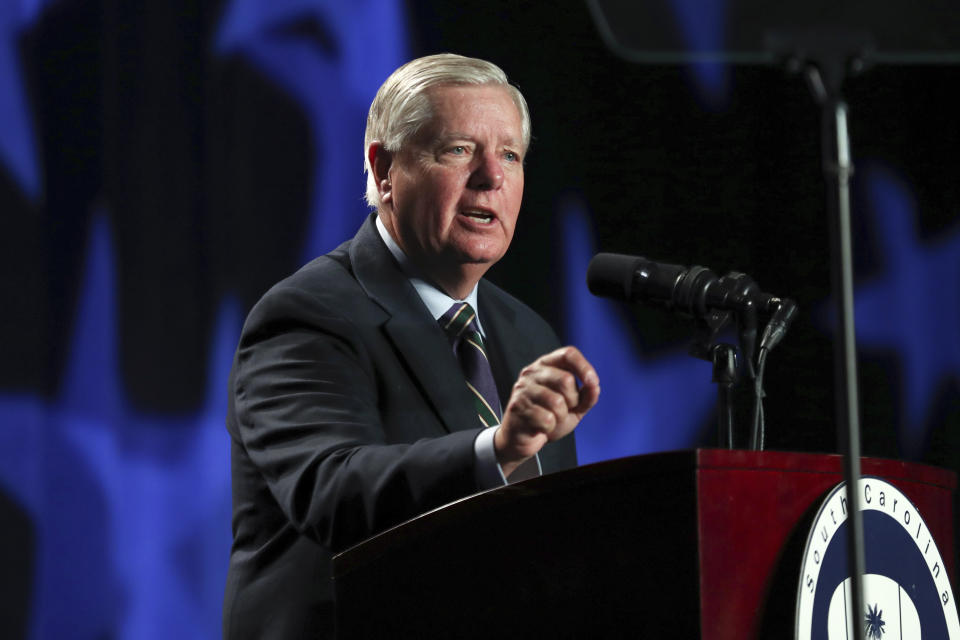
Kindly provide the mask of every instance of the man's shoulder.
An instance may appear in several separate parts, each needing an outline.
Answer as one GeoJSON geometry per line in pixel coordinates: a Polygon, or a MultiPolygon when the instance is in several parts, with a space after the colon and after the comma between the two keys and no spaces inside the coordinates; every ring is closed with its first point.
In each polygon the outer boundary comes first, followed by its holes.
{"type": "Polygon", "coordinates": [[[316,257],[273,285],[267,292],[264,297],[275,295],[285,291],[295,290],[320,298],[328,297],[343,288],[357,287],[348,258],[346,247],[349,243],[345,243],[332,252],[316,257]]]}
{"type": "Polygon", "coordinates": [[[322,315],[338,316],[349,310],[355,312],[363,307],[363,302],[367,297],[355,276],[349,260],[349,240],[331,252],[315,258],[272,286],[252,308],[248,321],[255,318],[280,316],[322,315]]]}
{"type": "Polygon", "coordinates": [[[348,240],[329,253],[316,257],[276,284],[272,289],[283,288],[295,288],[321,295],[325,293],[333,293],[342,287],[355,287],[357,284],[349,258],[349,248],[352,240],[348,240]]]}

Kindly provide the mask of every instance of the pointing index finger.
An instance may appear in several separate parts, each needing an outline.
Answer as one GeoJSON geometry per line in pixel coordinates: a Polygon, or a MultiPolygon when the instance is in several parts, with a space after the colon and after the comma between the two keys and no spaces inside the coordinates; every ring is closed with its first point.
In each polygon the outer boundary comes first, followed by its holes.
{"type": "Polygon", "coordinates": [[[565,346],[542,357],[541,362],[546,365],[562,369],[571,372],[587,386],[599,386],[599,377],[590,363],[575,346],[565,346]]]}

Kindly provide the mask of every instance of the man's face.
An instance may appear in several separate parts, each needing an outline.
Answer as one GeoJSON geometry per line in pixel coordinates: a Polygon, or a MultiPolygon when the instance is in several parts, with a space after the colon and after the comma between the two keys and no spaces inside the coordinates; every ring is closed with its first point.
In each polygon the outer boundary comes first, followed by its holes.
{"type": "Polygon", "coordinates": [[[467,271],[480,273],[503,256],[511,242],[521,202],[524,182],[522,125],[520,113],[507,91],[499,86],[438,86],[429,91],[434,117],[396,156],[389,170],[391,189],[386,202],[395,237],[408,256],[431,276],[443,280],[452,272],[462,272],[467,264],[483,268],[466,267],[467,271]]]}

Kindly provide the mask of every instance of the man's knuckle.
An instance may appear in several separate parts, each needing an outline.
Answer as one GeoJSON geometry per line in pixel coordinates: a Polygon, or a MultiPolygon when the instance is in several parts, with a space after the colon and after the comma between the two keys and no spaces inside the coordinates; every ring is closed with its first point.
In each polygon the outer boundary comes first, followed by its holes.
{"type": "Polygon", "coordinates": [[[557,425],[557,420],[555,414],[548,411],[544,413],[541,421],[543,425],[548,431],[553,429],[557,425]]]}

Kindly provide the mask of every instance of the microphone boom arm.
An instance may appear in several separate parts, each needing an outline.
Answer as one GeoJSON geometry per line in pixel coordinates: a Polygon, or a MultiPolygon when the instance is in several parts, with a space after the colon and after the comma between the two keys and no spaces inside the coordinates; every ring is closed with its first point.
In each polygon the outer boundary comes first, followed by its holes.
{"type": "MultiPolygon", "coordinates": [[[[764,293],[748,275],[734,271],[719,279],[710,269],[696,265],[689,268],[678,265],[655,262],[642,257],[619,254],[599,253],[591,260],[587,274],[588,289],[595,295],[655,305],[693,317],[698,321],[699,335],[690,349],[691,355],[713,362],[717,366],[716,338],[733,313],[737,320],[743,367],[754,388],[754,404],[750,435],[751,447],[760,451],[763,447],[762,378],[766,357],[785,335],[797,311],[797,304],[791,300],[764,293]],[[757,320],[759,313],[770,316],[757,349],[757,320]]],[[[726,439],[732,447],[732,435],[726,439]]]]}

